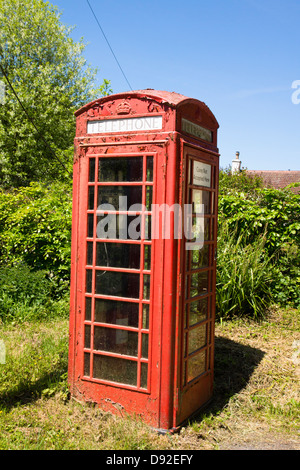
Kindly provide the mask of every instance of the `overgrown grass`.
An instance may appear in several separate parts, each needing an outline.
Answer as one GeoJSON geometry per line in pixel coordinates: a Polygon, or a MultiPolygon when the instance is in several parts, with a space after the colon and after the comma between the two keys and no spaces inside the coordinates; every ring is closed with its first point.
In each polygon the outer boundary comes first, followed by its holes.
{"type": "Polygon", "coordinates": [[[158,435],[141,422],[133,420],[125,415],[113,416],[87,404],[81,404],[69,398],[67,381],[68,341],[68,319],[37,322],[31,322],[0,325],[0,338],[6,346],[6,364],[0,364],[0,449],[64,449],[151,450],[257,448],[300,448],[298,432],[300,422],[299,385],[300,325],[299,311],[290,309],[276,309],[263,320],[255,321],[245,318],[228,319],[216,324],[215,357],[215,390],[212,403],[197,417],[183,427],[178,435],[158,435]]]}
{"type": "Polygon", "coordinates": [[[69,291],[68,284],[64,282],[59,286],[56,280],[55,283],[47,272],[42,270],[34,271],[24,264],[11,267],[0,267],[0,321],[5,323],[31,321],[31,320],[38,321],[53,318],[64,317],[68,314],[69,308],[69,291]]]}
{"type": "Polygon", "coordinates": [[[233,317],[240,313],[257,318],[263,315],[272,300],[272,293],[271,289],[272,281],[271,263],[270,258],[265,251],[265,237],[263,236],[257,238],[253,243],[249,244],[243,233],[237,234],[229,229],[228,225],[224,222],[219,228],[217,268],[217,276],[216,297],[218,317],[223,318],[233,317]]]}
{"type": "Polygon", "coordinates": [[[5,364],[0,365],[1,371],[0,394],[1,398],[0,407],[1,410],[9,410],[17,404],[29,403],[39,397],[44,396],[50,396],[59,391],[66,391],[66,371],[67,365],[68,345],[66,339],[66,320],[54,321],[47,321],[41,322],[32,322],[17,324],[7,327],[1,326],[1,337],[5,345],[5,364]]]}

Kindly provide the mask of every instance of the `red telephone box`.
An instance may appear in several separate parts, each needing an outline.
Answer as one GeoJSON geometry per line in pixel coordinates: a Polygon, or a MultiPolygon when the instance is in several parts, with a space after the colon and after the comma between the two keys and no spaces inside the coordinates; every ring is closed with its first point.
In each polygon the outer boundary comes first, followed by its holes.
{"type": "Polygon", "coordinates": [[[103,410],[126,413],[139,417],[154,428],[166,430],[176,429],[212,398],[213,381],[214,330],[217,224],[217,197],[219,162],[217,143],[218,122],[205,103],[178,94],[148,89],[107,96],[88,104],[76,112],[77,124],[75,141],[71,289],[69,368],[69,381],[72,395],[82,400],[96,402],[103,410]]]}

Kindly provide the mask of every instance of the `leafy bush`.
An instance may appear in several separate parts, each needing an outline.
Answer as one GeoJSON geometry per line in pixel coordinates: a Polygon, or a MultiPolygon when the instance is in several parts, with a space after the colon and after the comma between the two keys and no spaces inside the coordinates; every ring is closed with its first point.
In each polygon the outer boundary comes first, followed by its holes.
{"type": "MultiPolygon", "coordinates": [[[[283,189],[263,188],[260,179],[254,179],[250,177],[243,171],[239,174],[232,176],[226,171],[220,171],[219,210],[219,257],[222,257],[222,247],[225,242],[221,237],[226,236],[233,251],[235,242],[240,245],[242,238],[244,247],[251,246],[256,250],[260,244],[259,240],[264,240],[265,259],[272,277],[271,290],[273,301],[282,304],[290,303],[295,306],[300,306],[300,194],[295,194],[289,189],[283,189]],[[226,234],[223,229],[224,224],[226,228],[226,234]]],[[[223,280],[222,265],[219,259],[219,278],[223,280]]],[[[244,255],[244,264],[248,265],[247,257],[249,254],[247,250],[244,255]]],[[[226,264],[228,270],[231,264],[226,264]]],[[[234,269],[231,274],[235,276],[234,269]]]]}
{"type": "Polygon", "coordinates": [[[18,266],[10,267],[0,267],[0,318],[2,322],[19,321],[23,321],[33,319],[38,320],[47,319],[66,314],[68,310],[68,297],[67,292],[58,300],[55,290],[57,288],[44,270],[34,271],[24,264],[18,266]]]}
{"type": "Polygon", "coordinates": [[[269,268],[270,264],[270,260],[265,251],[265,237],[259,237],[251,244],[247,243],[246,238],[243,233],[231,232],[227,223],[223,222],[220,227],[218,241],[217,278],[216,295],[217,317],[224,318],[239,315],[248,315],[257,318],[263,316],[266,309],[270,304],[272,299],[271,287],[272,281],[272,275],[269,268]]]}
{"type": "Polygon", "coordinates": [[[47,187],[37,183],[33,183],[28,187],[8,192],[0,191],[0,320],[5,321],[19,321],[48,318],[59,315],[64,315],[68,312],[70,267],[72,206],[71,185],[55,184],[47,187]]]}
{"type": "Polygon", "coordinates": [[[300,247],[295,243],[290,242],[288,243],[284,243],[281,248],[278,262],[273,263],[272,270],[273,279],[272,286],[272,290],[275,302],[281,305],[284,305],[288,303],[296,307],[300,307],[300,247]]]}
{"type": "Polygon", "coordinates": [[[33,183],[28,187],[8,192],[0,191],[0,266],[16,266],[25,265],[35,270],[41,270],[46,272],[49,278],[56,283],[57,293],[68,287],[70,271],[72,204],[71,185],[56,184],[46,187],[38,183],[33,183]]]}
{"type": "Polygon", "coordinates": [[[257,188],[263,188],[263,181],[261,177],[257,175],[254,175],[250,177],[245,168],[241,172],[232,174],[231,171],[231,167],[229,167],[220,170],[219,177],[219,190],[220,196],[241,192],[245,194],[249,197],[255,195],[257,188]]]}
{"type": "Polygon", "coordinates": [[[270,255],[276,252],[279,254],[282,247],[285,243],[296,243],[299,247],[300,241],[300,195],[292,193],[290,190],[279,190],[271,188],[259,188],[250,195],[242,191],[221,195],[219,201],[219,208],[220,224],[224,220],[229,221],[230,226],[233,230],[237,225],[239,233],[243,232],[250,242],[255,240],[257,236],[262,235],[267,227],[266,238],[266,246],[270,255]]]}

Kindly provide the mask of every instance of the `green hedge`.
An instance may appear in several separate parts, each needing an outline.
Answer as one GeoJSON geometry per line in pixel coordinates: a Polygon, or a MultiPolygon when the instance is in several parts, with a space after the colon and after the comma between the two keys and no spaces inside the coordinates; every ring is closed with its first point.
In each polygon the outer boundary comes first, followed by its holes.
{"type": "Polygon", "coordinates": [[[72,190],[71,185],[53,184],[47,187],[33,182],[30,186],[9,192],[0,191],[0,266],[16,266],[22,263],[35,270],[44,270],[59,283],[68,282],[70,271],[70,251],[72,212],[72,190]]]}
{"type": "Polygon", "coordinates": [[[5,321],[23,321],[33,319],[43,319],[68,314],[70,266],[70,254],[72,207],[72,190],[71,185],[54,184],[48,187],[34,182],[28,187],[8,192],[0,191],[0,320],[5,321]]]}
{"type": "MultiPolygon", "coordinates": [[[[244,252],[245,265],[248,263],[249,250],[256,249],[262,239],[261,254],[262,271],[267,261],[268,272],[266,276],[271,289],[271,299],[267,293],[266,300],[285,305],[290,302],[293,306],[300,306],[300,194],[296,194],[288,188],[282,189],[264,188],[259,178],[251,179],[244,170],[239,174],[232,176],[226,170],[220,172],[219,209],[219,253],[221,257],[218,265],[219,279],[222,279],[223,262],[222,251],[227,244],[233,247],[235,242],[244,252]],[[226,231],[222,227],[226,225],[226,231]]],[[[223,304],[218,304],[220,314],[226,314],[223,304]]],[[[223,281],[219,281],[219,288],[224,290],[223,281]]],[[[238,263],[238,258],[236,261],[232,260],[232,266],[238,263]]],[[[231,275],[234,277],[234,267],[231,275]]],[[[232,306],[236,303],[232,300],[232,306]]],[[[242,256],[240,251],[238,257],[242,256]]]]}

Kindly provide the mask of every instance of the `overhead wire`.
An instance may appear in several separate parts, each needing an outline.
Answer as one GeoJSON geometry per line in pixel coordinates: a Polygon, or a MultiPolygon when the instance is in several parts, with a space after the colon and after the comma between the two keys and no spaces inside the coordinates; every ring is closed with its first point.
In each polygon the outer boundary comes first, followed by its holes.
{"type": "Polygon", "coordinates": [[[124,77],[131,91],[133,91],[133,90],[126,76],[124,71],[121,66],[107,38],[95,13],[89,1],[90,0],[86,0],[91,11],[95,19],[104,38],[107,43],[110,50],[114,58],[124,77]]]}

